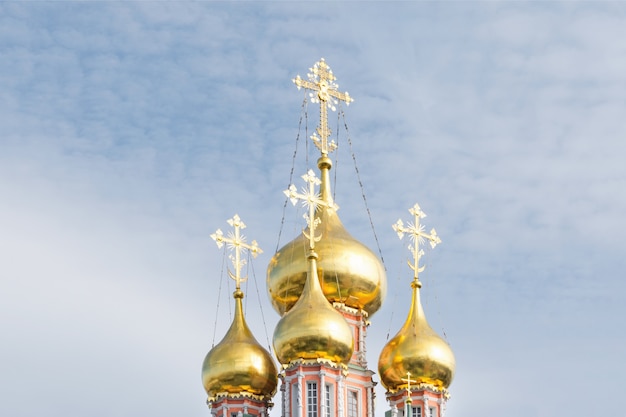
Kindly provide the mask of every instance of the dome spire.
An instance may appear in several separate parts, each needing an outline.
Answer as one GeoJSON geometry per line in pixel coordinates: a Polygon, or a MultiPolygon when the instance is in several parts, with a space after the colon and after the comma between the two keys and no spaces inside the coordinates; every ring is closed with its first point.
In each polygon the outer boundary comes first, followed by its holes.
{"type": "Polygon", "coordinates": [[[247,325],[243,312],[242,300],[245,294],[241,291],[241,283],[248,278],[241,276],[241,268],[246,264],[246,260],[242,258],[242,252],[249,251],[254,257],[262,251],[254,239],[250,244],[246,244],[246,238],[240,233],[246,226],[236,213],[233,218],[228,220],[228,224],[234,228],[234,232],[228,232],[227,237],[219,228],[214,234],[210,235],[220,249],[225,244],[234,251],[234,255],[229,255],[234,267],[234,273],[229,270],[228,274],[235,282],[236,289],[233,295],[235,302],[235,312],[232,324],[223,339],[209,351],[205,358],[202,369],[202,378],[204,387],[208,395],[208,402],[212,403],[222,397],[232,397],[248,396],[269,403],[276,390],[277,384],[277,371],[274,361],[268,351],[263,348],[254,337],[247,325]]]}
{"type": "Polygon", "coordinates": [[[431,386],[438,390],[447,389],[453,378],[455,367],[455,360],[452,351],[447,343],[431,328],[426,319],[420,298],[420,289],[422,285],[419,279],[419,273],[426,267],[418,265],[424,250],[419,248],[427,239],[433,248],[441,241],[433,227],[430,233],[426,233],[420,221],[426,215],[416,203],[409,211],[414,217],[414,221],[405,226],[401,219],[392,226],[402,240],[405,233],[411,236],[412,243],[409,248],[413,255],[413,262],[409,261],[409,267],[415,272],[411,283],[412,293],[411,306],[406,321],[400,331],[384,346],[379,359],[379,373],[383,384],[390,393],[406,387],[408,392],[411,388],[410,382],[416,382],[418,386],[424,384],[431,386]],[[406,380],[415,377],[415,381],[406,380]],[[403,377],[408,374],[408,378],[403,377]]]}

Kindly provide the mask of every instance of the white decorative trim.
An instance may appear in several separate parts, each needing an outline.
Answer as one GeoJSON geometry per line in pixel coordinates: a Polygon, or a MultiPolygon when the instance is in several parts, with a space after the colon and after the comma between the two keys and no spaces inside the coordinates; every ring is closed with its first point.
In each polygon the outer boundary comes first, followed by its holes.
{"type": "Polygon", "coordinates": [[[297,417],[303,417],[303,386],[302,382],[303,378],[303,373],[299,371],[298,370],[297,377],[297,398],[298,416],[294,416],[297,417]]]}
{"type": "Polygon", "coordinates": [[[283,410],[283,414],[282,412],[283,417],[290,417],[291,411],[291,406],[290,402],[291,398],[290,393],[290,384],[289,382],[284,380],[283,383],[284,388],[283,393],[283,402],[282,406],[283,410]]]}
{"type": "Polygon", "coordinates": [[[323,358],[309,359],[303,359],[300,358],[293,360],[286,365],[282,365],[284,371],[286,371],[296,367],[300,365],[306,366],[307,365],[313,365],[324,364],[334,369],[338,369],[347,370],[347,365],[337,363],[328,359],[323,358]]]}
{"type": "Polygon", "coordinates": [[[348,306],[343,303],[337,302],[333,302],[333,307],[338,310],[341,311],[357,316],[362,316],[366,318],[370,315],[364,310],[351,307],[348,306]]]}
{"type": "Polygon", "coordinates": [[[271,394],[267,395],[258,395],[248,391],[241,391],[237,393],[224,392],[220,392],[214,395],[207,398],[207,404],[217,402],[225,398],[238,399],[249,398],[261,402],[269,401],[275,395],[276,391],[275,389],[271,394]]]}
{"type": "Polygon", "coordinates": [[[374,406],[373,401],[373,397],[372,393],[373,389],[371,386],[366,387],[367,405],[367,417],[373,417],[373,412],[374,406]]]}
{"type": "MultiPolygon", "coordinates": [[[[440,388],[434,385],[425,383],[420,383],[416,385],[411,385],[411,391],[418,391],[423,390],[432,392],[437,393],[442,393],[446,398],[450,398],[450,392],[445,388],[440,388]]],[[[386,392],[388,396],[393,395],[399,392],[406,390],[406,387],[403,387],[399,389],[390,389],[386,392]]]]}
{"type": "Polygon", "coordinates": [[[320,381],[319,397],[320,399],[320,409],[321,413],[318,415],[321,417],[325,417],[326,415],[326,406],[327,408],[326,401],[325,378],[326,373],[322,368],[319,373],[320,381]]]}
{"type": "Polygon", "coordinates": [[[359,345],[358,358],[359,364],[365,368],[367,368],[366,347],[365,339],[366,331],[366,325],[362,319],[359,324],[360,324],[359,329],[359,345]]]}
{"type": "Polygon", "coordinates": [[[341,373],[337,378],[338,396],[337,406],[338,414],[337,412],[337,417],[344,417],[345,404],[344,387],[344,377],[341,373]]]}

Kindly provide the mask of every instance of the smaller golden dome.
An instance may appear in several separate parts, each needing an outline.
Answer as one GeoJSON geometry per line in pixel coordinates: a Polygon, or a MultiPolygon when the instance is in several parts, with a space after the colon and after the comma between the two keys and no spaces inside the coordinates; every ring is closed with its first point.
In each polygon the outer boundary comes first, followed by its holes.
{"type": "Polygon", "coordinates": [[[436,334],[427,321],[421,304],[419,290],[421,284],[416,278],[411,284],[413,291],[411,308],[405,323],[398,333],[386,344],[380,355],[378,368],[383,386],[389,391],[395,391],[407,385],[403,378],[407,378],[407,371],[412,377],[418,384],[423,383],[432,385],[438,388],[448,388],[453,378],[455,369],[455,359],[449,344],[436,334]]]}
{"type": "Polygon", "coordinates": [[[202,381],[209,398],[213,398],[220,394],[232,394],[249,393],[269,400],[276,392],[278,373],[275,363],[269,352],[262,347],[253,336],[244,319],[242,304],[243,292],[238,290],[234,292],[235,304],[235,316],[230,328],[223,339],[206,355],[202,369],[202,381]]]}
{"type": "Polygon", "coordinates": [[[318,276],[316,263],[317,255],[311,250],[308,257],[309,265],[309,271],[302,294],[292,309],[285,314],[278,323],[275,329],[273,341],[274,349],[279,362],[285,365],[299,359],[325,359],[340,364],[347,364],[353,354],[354,342],[350,327],[342,315],[334,309],[322,293],[318,276]]]}

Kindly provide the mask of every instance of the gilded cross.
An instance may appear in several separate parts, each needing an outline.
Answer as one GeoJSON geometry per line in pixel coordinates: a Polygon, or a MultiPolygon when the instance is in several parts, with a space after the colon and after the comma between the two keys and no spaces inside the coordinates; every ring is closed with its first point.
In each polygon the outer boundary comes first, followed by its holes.
{"type": "Polygon", "coordinates": [[[234,231],[228,232],[227,238],[220,229],[210,236],[216,243],[219,249],[226,243],[230,250],[234,250],[235,256],[230,253],[229,258],[232,262],[235,269],[234,275],[229,269],[228,273],[231,278],[235,280],[236,286],[236,290],[240,290],[241,282],[245,282],[248,277],[241,277],[241,268],[246,264],[246,260],[241,257],[243,251],[250,251],[253,257],[262,252],[255,240],[248,244],[246,242],[246,237],[241,234],[241,231],[247,227],[236,213],[232,219],[227,220],[228,224],[233,227],[234,231]]]}
{"type": "Polygon", "coordinates": [[[304,80],[298,75],[293,81],[296,85],[298,89],[303,88],[314,91],[310,95],[312,103],[320,103],[320,124],[311,138],[324,157],[335,150],[337,146],[334,141],[328,142],[331,132],[328,126],[328,108],[335,112],[338,100],[346,102],[348,106],[354,99],[346,92],[342,93],[338,91],[338,84],[335,82],[336,78],[332,71],[323,58],[320,61],[315,63],[313,67],[309,69],[308,80],[304,80]]]}
{"type": "Polygon", "coordinates": [[[397,233],[400,239],[402,239],[405,233],[409,234],[413,243],[409,248],[413,253],[413,264],[410,260],[408,263],[410,267],[415,273],[414,279],[418,280],[418,274],[424,270],[424,266],[420,267],[419,262],[421,257],[424,253],[420,246],[424,244],[425,240],[428,240],[432,248],[441,243],[441,239],[437,235],[436,231],[434,228],[428,233],[424,232],[425,228],[419,221],[426,216],[417,203],[408,211],[414,216],[414,223],[409,222],[406,228],[400,218],[392,227],[397,233]]]}
{"type": "Polygon", "coordinates": [[[407,372],[407,378],[402,378],[402,382],[403,381],[407,383],[407,397],[406,401],[407,405],[411,404],[412,400],[411,402],[411,383],[417,383],[417,381],[410,378],[411,374],[408,370],[407,372]]]}
{"type": "Polygon", "coordinates": [[[334,203],[328,203],[321,198],[320,194],[316,192],[316,186],[319,186],[321,183],[320,179],[316,177],[315,173],[311,170],[301,177],[308,185],[302,188],[302,193],[298,193],[297,188],[292,183],[284,193],[294,205],[300,200],[302,201],[304,206],[308,208],[309,213],[303,215],[309,227],[309,233],[302,232],[309,240],[311,250],[313,250],[315,243],[321,239],[321,236],[315,236],[315,230],[321,221],[320,219],[315,217],[315,211],[318,206],[323,206],[338,210],[339,207],[334,203]]]}

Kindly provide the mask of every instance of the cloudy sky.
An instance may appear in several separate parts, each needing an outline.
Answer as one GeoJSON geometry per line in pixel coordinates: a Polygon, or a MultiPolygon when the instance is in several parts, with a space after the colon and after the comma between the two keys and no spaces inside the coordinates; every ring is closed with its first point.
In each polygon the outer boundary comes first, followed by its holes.
{"type": "MultiPolygon", "coordinates": [[[[448,416],[495,416],[622,415],[621,390],[626,369],[625,281],[626,185],[626,3],[532,2],[309,3],[1,2],[0,7],[0,248],[1,414],[8,416],[209,416],[199,374],[204,355],[222,337],[230,321],[232,284],[225,277],[222,253],[208,236],[237,212],[247,224],[246,234],[266,251],[250,264],[246,306],[249,323],[260,342],[267,346],[278,318],[265,294],[265,268],[276,247],[290,241],[302,227],[301,212],[283,203],[293,164],[295,181],[318,157],[304,137],[316,126],[317,107],[302,108],[305,95],[290,82],[324,56],[337,76],[340,87],[356,99],[339,122],[333,113],[330,124],[338,135],[336,200],[346,228],[384,258],[390,291],[382,309],[372,317],[368,343],[369,366],[375,369],[381,347],[400,327],[408,311],[410,272],[404,263],[409,254],[390,226],[417,201],[428,215],[425,225],[436,228],[444,243],[426,254],[423,297],[430,324],[450,342],[458,361],[448,416]]],[[[388,409],[379,389],[376,416],[388,409]]]]}

